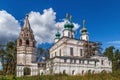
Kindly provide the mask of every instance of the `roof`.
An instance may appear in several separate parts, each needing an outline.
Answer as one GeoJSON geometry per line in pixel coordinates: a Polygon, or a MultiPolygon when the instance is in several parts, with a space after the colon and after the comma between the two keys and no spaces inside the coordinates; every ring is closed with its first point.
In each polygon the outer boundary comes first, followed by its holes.
{"type": "Polygon", "coordinates": [[[96,61],[100,61],[98,59],[86,58],[75,56],[57,56],[51,59],[59,58],[62,59],[76,59],[83,60],[96,61]]]}

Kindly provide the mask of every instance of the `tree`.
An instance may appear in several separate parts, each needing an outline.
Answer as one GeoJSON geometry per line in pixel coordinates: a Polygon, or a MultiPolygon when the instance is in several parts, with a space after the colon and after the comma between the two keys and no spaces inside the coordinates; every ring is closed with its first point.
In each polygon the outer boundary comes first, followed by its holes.
{"type": "Polygon", "coordinates": [[[9,74],[14,74],[16,69],[16,58],[17,52],[16,45],[16,41],[11,42],[13,41],[11,41],[7,43],[6,48],[6,54],[7,52],[6,59],[6,72],[9,74]]]}
{"type": "Polygon", "coordinates": [[[117,49],[116,48],[114,55],[114,61],[113,62],[114,66],[113,64],[114,70],[118,70],[119,69],[120,71],[120,51],[117,49]]]}
{"type": "Polygon", "coordinates": [[[117,70],[120,69],[120,51],[119,50],[114,48],[114,46],[109,46],[111,47],[106,48],[104,54],[106,56],[112,61],[112,66],[113,70],[117,70]]]}
{"type": "Polygon", "coordinates": [[[113,61],[114,59],[114,50],[115,50],[114,46],[109,46],[111,47],[106,48],[104,54],[106,56],[111,60],[113,61]]]}
{"type": "MultiPolygon", "coordinates": [[[[49,59],[49,50],[48,49],[44,49],[40,47],[37,49],[38,55],[37,57],[40,57],[40,56],[45,58],[44,60],[46,61],[47,59],[49,59]]],[[[43,60],[43,59],[42,60],[43,60]]]]}

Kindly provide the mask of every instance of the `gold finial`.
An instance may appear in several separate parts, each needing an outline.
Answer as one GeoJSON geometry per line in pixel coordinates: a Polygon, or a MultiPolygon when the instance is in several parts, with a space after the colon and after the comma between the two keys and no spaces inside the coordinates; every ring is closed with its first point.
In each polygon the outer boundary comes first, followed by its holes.
{"type": "Polygon", "coordinates": [[[83,27],[85,27],[85,22],[87,21],[83,20],[83,27]]]}
{"type": "Polygon", "coordinates": [[[68,21],[68,13],[66,13],[66,18],[68,21]]]}
{"type": "Polygon", "coordinates": [[[70,17],[70,21],[72,22],[72,14],[70,17]]]}

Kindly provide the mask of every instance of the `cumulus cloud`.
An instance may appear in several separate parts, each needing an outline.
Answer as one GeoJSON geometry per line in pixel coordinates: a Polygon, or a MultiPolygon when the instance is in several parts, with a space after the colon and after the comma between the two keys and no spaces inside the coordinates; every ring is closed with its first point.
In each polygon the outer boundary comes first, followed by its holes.
{"type": "MultiPolygon", "coordinates": [[[[33,11],[32,10],[29,14],[29,18],[30,24],[35,36],[35,38],[38,44],[39,43],[43,43],[47,42],[50,43],[54,41],[55,34],[57,30],[56,31],[56,26],[60,25],[59,26],[61,29],[61,33],[64,28],[65,20],[66,19],[62,19],[62,21],[56,22],[56,12],[51,8],[48,9],[44,9],[42,13],[33,11]]],[[[14,19],[16,18],[14,17],[6,11],[5,10],[1,10],[0,13],[0,40],[6,42],[12,40],[17,39],[18,36],[20,32],[20,25],[18,21],[19,20],[14,19]]],[[[74,29],[77,29],[79,26],[79,24],[73,22],[73,23],[75,27],[74,29]]]]}
{"type": "Polygon", "coordinates": [[[10,14],[4,10],[1,10],[0,13],[0,41],[5,42],[9,41],[14,40],[17,38],[20,31],[20,26],[18,20],[17,20],[10,14]]]}
{"type": "Polygon", "coordinates": [[[43,10],[43,14],[42,14],[38,12],[33,12],[35,11],[30,12],[29,16],[29,20],[31,25],[31,27],[33,30],[35,36],[35,40],[36,39],[38,43],[47,42],[52,42],[53,36],[54,38],[55,29],[55,25],[56,21],[55,23],[56,15],[56,13],[54,12],[52,8],[48,9],[43,10]]]}
{"type": "MultiPolygon", "coordinates": [[[[38,12],[31,11],[29,16],[29,20],[31,25],[31,29],[32,28],[35,35],[35,39],[36,39],[38,43],[41,43],[44,42],[42,43],[49,42],[49,43],[53,42],[55,35],[55,34],[57,30],[56,31],[56,26],[60,25],[58,26],[61,28],[61,32],[62,32],[64,25],[66,21],[64,19],[60,22],[56,22],[55,19],[56,21],[56,12],[53,12],[55,11],[51,8],[43,10],[43,14],[42,14],[38,12]]],[[[75,29],[77,29],[79,26],[80,25],[76,23],[72,23],[75,25],[75,29]]]]}

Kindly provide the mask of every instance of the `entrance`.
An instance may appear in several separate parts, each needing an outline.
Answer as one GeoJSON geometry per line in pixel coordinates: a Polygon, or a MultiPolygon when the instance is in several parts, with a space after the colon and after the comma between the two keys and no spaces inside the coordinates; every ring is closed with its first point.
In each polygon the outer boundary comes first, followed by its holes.
{"type": "Polygon", "coordinates": [[[27,67],[25,67],[24,70],[24,75],[30,75],[31,71],[31,69],[27,67]]]}

